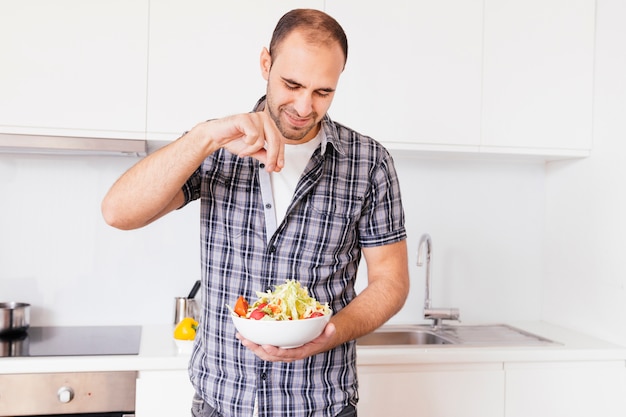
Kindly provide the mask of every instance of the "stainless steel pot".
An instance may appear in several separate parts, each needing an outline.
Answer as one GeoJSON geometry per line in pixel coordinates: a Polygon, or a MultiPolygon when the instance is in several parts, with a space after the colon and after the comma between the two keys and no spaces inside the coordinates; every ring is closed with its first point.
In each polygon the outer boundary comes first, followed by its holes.
{"type": "Polygon", "coordinates": [[[29,355],[29,342],[30,342],[28,333],[24,332],[18,333],[13,333],[6,335],[0,335],[0,358],[5,357],[21,357],[29,355]]]}
{"type": "Polygon", "coordinates": [[[18,302],[0,302],[0,335],[6,335],[16,333],[25,332],[28,328],[30,324],[30,304],[18,302]]]}

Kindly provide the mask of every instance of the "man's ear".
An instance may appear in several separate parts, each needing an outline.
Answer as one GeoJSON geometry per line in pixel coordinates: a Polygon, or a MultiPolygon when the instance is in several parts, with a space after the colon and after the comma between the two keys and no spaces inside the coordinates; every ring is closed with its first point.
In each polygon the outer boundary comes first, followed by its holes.
{"type": "Polygon", "coordinates": [[[264,47],[261,53],[260,57],[260,61],[261,73],[263,77],[266,81],[269,81],[269,76],[272,60],[269,52],[267,48],[264,47]]]}

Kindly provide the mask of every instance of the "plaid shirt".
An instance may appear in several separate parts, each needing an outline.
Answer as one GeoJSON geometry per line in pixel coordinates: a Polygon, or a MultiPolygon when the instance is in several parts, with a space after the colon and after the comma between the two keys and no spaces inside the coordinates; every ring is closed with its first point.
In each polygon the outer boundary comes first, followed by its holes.
{"type": "Polygon", "coordinates": [[[328,302],[334,313],[338,312],[356,296],[354,286],[362,248],[394,243],[406,238],[398,180],[391,156],[380,144],[330,120],[327,114],[322,121],[324,137],[321,144],[313,154],[299,182],[285,218],[279,225],[276,221],[270,178],[260,162],[250,157],[240,158],[222,149],[209,156],[183,187],[186,202],[201,198],[201,241],[203,304],[198,335],[190,363],[191,380],[200,396],[224,417],[252,416],[257,395],[259,417],[335,417],[347,404],[357,402],[356,346],[354,341],[343,344],[328,352],[290,363],[273,363],[260,360],[235,338],[235,329],[225,304],[233,305],[240,294],[251,300],[256,299],[256,291],[265,291],[289,279],[298,279],[320,303],[328,302]]]}

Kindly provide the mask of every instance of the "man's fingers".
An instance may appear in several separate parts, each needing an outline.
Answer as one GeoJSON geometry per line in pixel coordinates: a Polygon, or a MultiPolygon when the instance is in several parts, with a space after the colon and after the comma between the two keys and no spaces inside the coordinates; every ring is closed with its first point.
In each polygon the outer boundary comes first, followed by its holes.
{"type": "Polygon", "coordinates": [[[268,172],[279,171],[284,167],[284,138],[267,112],[256,112],[232,116],[222,121],[227,127],[221,136],[224,148],[240,157],[252,157],[263,163],[268,172]]]}
{"type": "Polygon", "coordinates": [[[266,145],[265,147],[266,151],[266,168],[269,172],[274,171],[279,172],[284,166],[284,152],[285,142],[282,135],[269,115],[267,110],[262,113],[264,120],[264,133],[266,145]]]}
{"type": "Polygon", "coordinates": [[[270,172],[274,171],[279,172],[284,166],[284,143],[281,138],[279,133],[275,132],[269,132],[269,134],[266,134],[265,159],[266,169],[270,172]]]}

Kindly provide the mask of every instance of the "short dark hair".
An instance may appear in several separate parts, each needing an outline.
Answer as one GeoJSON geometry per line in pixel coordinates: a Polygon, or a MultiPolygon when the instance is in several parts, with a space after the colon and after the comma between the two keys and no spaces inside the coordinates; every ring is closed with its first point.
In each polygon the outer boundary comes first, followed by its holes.
{"type": "Polygon", "coordinates": [[[334,42],[338,42],[344,54],[344,66],[347,60],[348,52],[347,37],[341,25],[331,16],[321,11],[313,9],[294,9],[282,16],[275,27],[270,44],[269,52],[272,57],[277,53],[281,42],[290,34],[295,30],[302,30],[304,35],[310,43],[315,43],[330,44],[334,42]]]}

